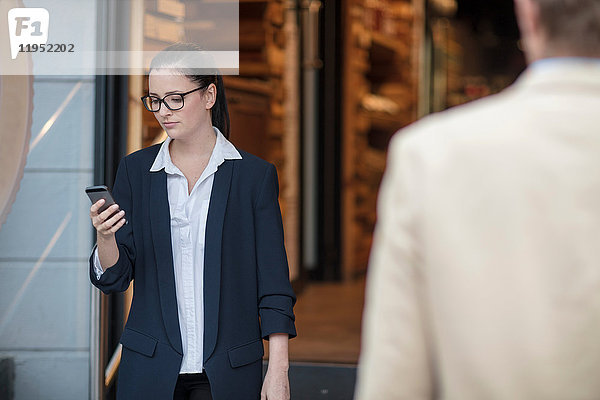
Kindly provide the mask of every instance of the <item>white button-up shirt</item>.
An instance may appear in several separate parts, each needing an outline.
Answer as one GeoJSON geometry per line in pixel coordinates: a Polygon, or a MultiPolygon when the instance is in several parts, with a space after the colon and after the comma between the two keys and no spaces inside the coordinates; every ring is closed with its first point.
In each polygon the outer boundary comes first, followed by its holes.
{"type": "MultiPolygon", "coordinates": [[[[198,373],[203,371],[203,337],[204,329],[203,284],[204,250],[207,217],[215,172],[225,160],[242,158],[239,152],[223,135],[217,128],[213,127],[218,137],[207,166],[188,195],[188,182],[184,175],[172,162],[169,151],[170,137],[163,143],[149,171],[154,172],[164,169],[167,175],[167,189],[170,212],[172,249],[179,322],[183,349],[183,357],[180,373],[198,373]]],[[[98,279],[102,272],[96,250],[95,267],[98,279]]]]}

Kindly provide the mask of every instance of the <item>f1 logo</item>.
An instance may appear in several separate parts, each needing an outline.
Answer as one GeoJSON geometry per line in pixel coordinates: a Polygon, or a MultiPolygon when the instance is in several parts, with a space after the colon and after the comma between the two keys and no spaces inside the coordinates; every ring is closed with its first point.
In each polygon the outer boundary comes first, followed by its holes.
{"type": "Polygon", "coordinates": [[[46,44],[48,39],[49,17],[48,9],[43,8],[14,8],[9,10],[8,15],[8,22],[10,38],[11,52],[12,59],[16,58],[20,50],[22,50],[22,46],[37,44],[46,44]]]}

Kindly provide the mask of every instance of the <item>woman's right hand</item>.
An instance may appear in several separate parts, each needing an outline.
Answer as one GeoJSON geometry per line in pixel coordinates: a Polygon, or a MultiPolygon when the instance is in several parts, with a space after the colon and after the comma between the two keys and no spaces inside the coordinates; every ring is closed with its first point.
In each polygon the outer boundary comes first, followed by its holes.
{"type": "Polygon", "coordinates": [[[108,238],[112,236],[126,223],[126,219],[124,218],[125,212],[122,210],[118,212],[119,208],[118,204],[113,204],[101,213],[97,213],[105,202],[104,198],[99,200],[90,207],[90,217],[99,237],[108,238]]]}

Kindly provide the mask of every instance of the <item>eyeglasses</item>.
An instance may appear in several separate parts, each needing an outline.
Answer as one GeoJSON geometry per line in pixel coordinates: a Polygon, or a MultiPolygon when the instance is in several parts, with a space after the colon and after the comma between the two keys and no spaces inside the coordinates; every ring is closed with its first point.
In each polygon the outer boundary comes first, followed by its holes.
{"type": "Polygon", "coordinates": [[[172,111],[181,110],[184,106],[184,97],[189,94],[194,92],[206,88],[200,87],[192,90],[184,93],[180,93],[170,94],[165,96],[161,99],[155,96],[148,95],[141,97],[142,102],[147,110],[153,112],[158,112],[160,109],[163,102],[167,108],[172,111]]]}

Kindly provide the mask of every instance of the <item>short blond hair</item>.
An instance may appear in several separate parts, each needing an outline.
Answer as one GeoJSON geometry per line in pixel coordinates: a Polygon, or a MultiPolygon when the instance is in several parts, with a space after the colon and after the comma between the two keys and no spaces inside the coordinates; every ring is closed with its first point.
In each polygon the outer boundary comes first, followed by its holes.
{"type": "MultiPolygon", "coordinates": [[[[600,0],[533,0],[538,4],[540,13],[540,23],[546,35],[550,53],[561,53],[562,55],[583,56],[600,57],[600,0]]],[[[547,54],[551,56],[556,54],[547,54]]]]}

